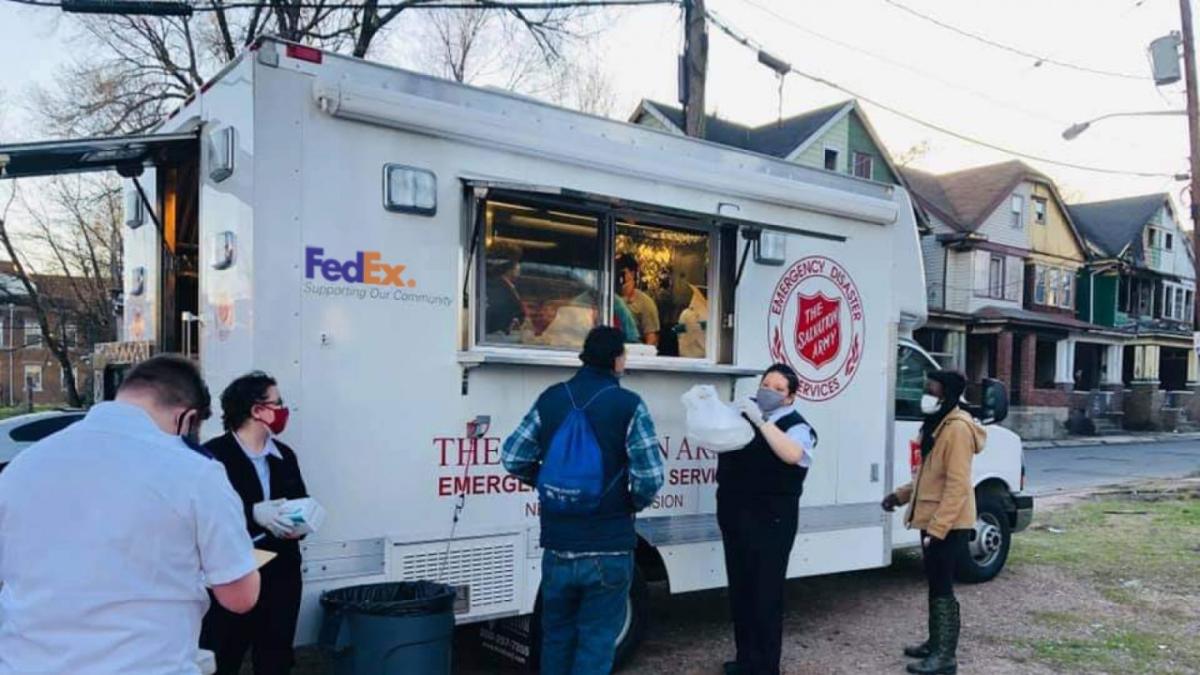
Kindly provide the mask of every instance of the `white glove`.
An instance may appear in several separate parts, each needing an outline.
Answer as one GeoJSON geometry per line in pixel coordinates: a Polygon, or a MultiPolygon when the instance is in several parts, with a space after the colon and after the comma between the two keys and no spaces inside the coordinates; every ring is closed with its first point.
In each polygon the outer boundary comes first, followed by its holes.
{"type": "Polygon", "coordinates": [[[766,422],[763,413],[756,403],[748,398],[741,398],[736,401],[734,405],[737,410],[748,418],[754,427],[760,427],[766,422]]]}
{"type": "Polygon", "coordinates": [[[256,503],[253,507],[252,515],[256,523],[278,538],[288,537],[293,534],[294,523],[281,513],[281,508],[287,499],[277,499],[256,503]]]}

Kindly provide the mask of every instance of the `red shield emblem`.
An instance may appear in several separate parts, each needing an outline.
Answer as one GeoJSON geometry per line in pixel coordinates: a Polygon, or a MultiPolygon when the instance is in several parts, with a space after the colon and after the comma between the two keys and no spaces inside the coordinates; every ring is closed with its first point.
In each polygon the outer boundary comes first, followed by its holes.
{"type": "Polygon", "coordinates": [[[795,346],[799,356],[814,367],[819,369],[834,360],[839,353],[841,344],[840,313],[841,300],[829,298],[819,291],[816,295],[798,295],[799,308],[795,331],[795,346]]]}

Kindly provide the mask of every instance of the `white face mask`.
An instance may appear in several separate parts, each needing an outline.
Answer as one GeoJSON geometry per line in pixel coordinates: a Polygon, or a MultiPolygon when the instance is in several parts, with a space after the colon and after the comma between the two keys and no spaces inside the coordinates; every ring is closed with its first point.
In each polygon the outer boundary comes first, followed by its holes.
{"type": "Polygon", "coordinates": [[[941,407],[941,399],[932,395],[926,394],[922,396],[920,403],[920,409],[923,414],[930,415],[939,411],[941,407]]]}

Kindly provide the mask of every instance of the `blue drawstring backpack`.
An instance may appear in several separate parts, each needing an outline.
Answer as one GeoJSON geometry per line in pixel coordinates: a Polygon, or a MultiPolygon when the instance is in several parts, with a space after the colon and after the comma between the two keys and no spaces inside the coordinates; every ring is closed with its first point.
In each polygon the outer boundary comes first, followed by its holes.
{"type": "Polygon", "coordinates": [[[596,512],[603,497],[623,474],[618,474],[610,485],[604,485],[603,453],[594,431],[585,411],[599,396],[617,387],[609,387],[599,390],[583,407],[577,406],[569,386],[564,384],[572,408],[554,434],[538,473],[537,485],[542,511],[562,515],[588,515],[596,512]]]}

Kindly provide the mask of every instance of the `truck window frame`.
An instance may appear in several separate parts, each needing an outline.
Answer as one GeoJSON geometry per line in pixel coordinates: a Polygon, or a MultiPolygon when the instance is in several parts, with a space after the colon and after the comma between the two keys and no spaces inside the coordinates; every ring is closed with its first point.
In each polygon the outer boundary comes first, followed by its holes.
{"type": "Polygon", "coordinates": [[[896,421],[922,421],[924,416],[919,413],[920,394],[915,400],[917,404],[915,414],[901,408],[901,400],[902,383],[901,370],[907,358],[911,356],[923,365],[922,374],[922,395],[924,390],[923,383],[927,374],[940,368],[939,364],[923,351],[907,343],[901,342],[898,346],[898,350],[896,362],[896,384],[893,403],[896,421]]]}
{"type": "MultiPolygon", "coordinates": [[[[598,290],[601,321],[611,323],[614,309],[615,247],[619,221],[631,220],[653,227],[692,230],[707,235],[708,259],[705,271],[708,295],[708,325],[705,356],[701,358],[665,355],[642,356],[630,354],[630,361],[662,361],[681,364],[718,365],[731,362],[733,336],[722,320],[726,299],[732,291],[733,278],[725,273],[723,231],[733,227],[722,225],[717,219],[700,214],[674,213],[645,206],[601,201],[581,196],[536,192],[507,188],[497,188],[479,192],[467,191],[464,216],[472,221],[465,225],[467,237],[478,237],[470,262],[471,278],[466,290],[468,307],[465,313],[467,349],[494,352],[558,355],[577,353],[578,347],[496,342],[487,340],[484,298],[485,294],[487,257],[484,227],[481,220],[489,202],[501,202],[598,218],[599,259],[597,268],[600,286],[598,290]]],[[[470,250],[473,244],[466,239],[465,250],[470,250]]]]}

